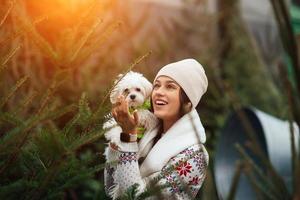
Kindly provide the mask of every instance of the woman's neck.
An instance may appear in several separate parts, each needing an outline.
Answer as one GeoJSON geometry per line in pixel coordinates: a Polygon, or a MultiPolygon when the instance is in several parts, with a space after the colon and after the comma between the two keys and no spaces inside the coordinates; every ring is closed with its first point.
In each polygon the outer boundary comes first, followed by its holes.
{"type": "Polygon", "coordinates": [[[170,120],[163,120],[163,133],[166,133],[169,129],[178,119],[174,119],[170,120]]]}

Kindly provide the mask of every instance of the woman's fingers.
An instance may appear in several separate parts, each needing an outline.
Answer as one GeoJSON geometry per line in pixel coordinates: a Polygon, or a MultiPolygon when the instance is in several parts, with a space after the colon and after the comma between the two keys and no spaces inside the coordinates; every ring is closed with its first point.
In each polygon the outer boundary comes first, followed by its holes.
{"type": "Polygon", "coordinates": [[[126,101],[124,96],[122,95],[120,100],[121,100],[120,110],[123,111],[124,114],[128,114],[128,102],[126,101]]]}
{"type": "Polygon", "coordinates": [[[138,123],[139,120],[137,111],[136,110],[133,112],[134,120],[135,124],[139,124],[138,123]]]}
{"type": "Polygon", "coordinates": [[[117,101],[115,105],[112,110],[112,113],[117,122],[121,122],[122,123],[123,121],[126,122],[130,116],[128,110],[128,103],[123,95],[120,95],[117,99],[117,101]]]}
{"type": "Polygon", "coordinates": [[[119,96],[115,105],[112,110],[112,114],[115,119],[121,127],[124,132],[128,132],[132,133],[136,132],[135,130],[138,123],[138,115],[136,111],[132,115],[129,113],[128,104],[124,96],[119,96]]]}
{"type": "Polygon", "coordinates": [[[114,108],[112,110],[112,114],[115,119],[117,119],[117,114],[114,108]]]}
{"type": "Polygon", "coordinates": [[[118,114],[122,114],[120,115],[127,117],[125,116],[129,116],[128,107],[128,102],[126,101],[124,96],[122,94],[119,98],[120,105],[117,107],[117,110],[118,114]]]}

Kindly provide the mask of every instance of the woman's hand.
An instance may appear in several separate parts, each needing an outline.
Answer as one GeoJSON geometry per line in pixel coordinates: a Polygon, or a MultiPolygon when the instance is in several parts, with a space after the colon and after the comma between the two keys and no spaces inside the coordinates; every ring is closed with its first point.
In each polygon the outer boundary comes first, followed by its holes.
{"type": "Polygon", "coordinates": [[[138,124],[138,116],[136,111],[133,112],[133,115],[129,113],[128,104],[128,103],[123,95],[122,95],[118,97],[117,102],[114,106],[112,110],[112,114],[115,119],[120,126],[121,126],[122,130],[124,133],[137,134],[137,132],[136,128],[138,124]]]}

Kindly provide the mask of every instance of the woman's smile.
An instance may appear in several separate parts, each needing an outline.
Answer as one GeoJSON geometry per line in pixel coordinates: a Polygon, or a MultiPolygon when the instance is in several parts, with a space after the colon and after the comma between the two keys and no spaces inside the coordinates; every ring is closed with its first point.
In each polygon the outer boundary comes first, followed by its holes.
{"type": "Polygon", "coordinates": [[[163,106],[168,104],[168,102],[164,100],[160,99],[157,99],[154,101],[155,105],[159,106],[163,106]]]}

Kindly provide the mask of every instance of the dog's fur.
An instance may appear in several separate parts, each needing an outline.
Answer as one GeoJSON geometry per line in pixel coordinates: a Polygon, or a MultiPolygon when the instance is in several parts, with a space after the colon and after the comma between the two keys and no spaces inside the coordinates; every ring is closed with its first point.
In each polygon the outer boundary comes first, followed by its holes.
{"type": "MultiPolygon", "coordinates": [[[[126,100],[130,108],[136,108],[144,103],[150,96],[152,89],[152,84],[141,74],[136,72],[130,71],[124,77],[121,73],[115,82],[115,86],[112,91],[110,95],[110,100],[113,105],[117,102],[117,96],[124,95],[126,100]]],[[[104,123],[103,128],[108,130],[105,133],[105,138],[110,141],[118,145],[120,141],[120,134],[122,130],[112,116],[106,123],[104,123]]],[[[137,112],[139,121],[138,126],[143,126],[147,131],[157,126],[158,120],[153,113],[148,110],[144,109],[138,109],[137,112]]],[[[105,153],[106,157],[108,155],[105,153]]]]}

